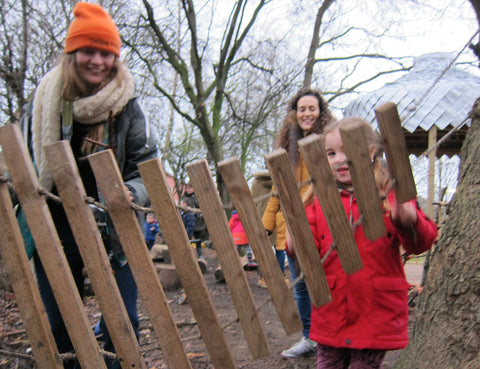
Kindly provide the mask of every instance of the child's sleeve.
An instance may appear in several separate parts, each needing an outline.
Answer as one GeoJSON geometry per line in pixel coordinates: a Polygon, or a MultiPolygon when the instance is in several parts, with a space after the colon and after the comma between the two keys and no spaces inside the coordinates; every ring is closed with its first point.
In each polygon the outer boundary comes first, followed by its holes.
{"type": "Polygon", "coordinates": [[[408,227],[404,227],[398,224],[395,224],[399,234],[399,237],[403,246],[408,253],[415,254],[423,253],[431,248],[437,237],[437,227],[435,223],[427,217],[423,211],[415,204],[416,208],[417,218],[416,222],[408,227]]]}

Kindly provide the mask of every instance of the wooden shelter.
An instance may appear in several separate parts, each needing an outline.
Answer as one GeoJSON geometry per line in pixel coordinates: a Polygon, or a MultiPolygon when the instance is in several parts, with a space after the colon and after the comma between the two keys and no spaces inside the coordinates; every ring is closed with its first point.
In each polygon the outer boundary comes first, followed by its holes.
{"type": "Polygon", "coordinates": [[[377,90],[364,94],[347,105],[344,111],[344,116],[357,116],[369,122],[378,130],[378,125],[375,118],[375,108],[387,102],[392,102],[397,105],[403,128],[409,153],[418,156],[430,149],[428,154],[429,160],[428,204],[427,213],[433,216],[433,206],[435,158],[445,155],[450,157],[459,153],[471,120],[468,115],[477,97],[480,86],[480,77],[468,73],[455,66],[453,54],[439,52],[420,56],[416,59],[411,71],[394,82],[386,84],[377,90]],[[443,140],[441,138],[450,133],[449,137],[443,140]],[[441,144],[434,148],[441,139],[441,144]]]}

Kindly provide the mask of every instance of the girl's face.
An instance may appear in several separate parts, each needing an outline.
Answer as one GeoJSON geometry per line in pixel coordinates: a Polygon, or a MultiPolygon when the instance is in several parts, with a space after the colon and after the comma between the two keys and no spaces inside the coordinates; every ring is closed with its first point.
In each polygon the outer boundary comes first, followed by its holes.
{"type": "Polygon", "coordinates": [[[298,100],[297,105],[297,113],[296,115],[298,124],[303,131],[309,131],[314,123],[318,118],[320,114],[319,103],[315,96],[303,96],[298,100]]]}
{"type": "Polygon", "coordinates": [[[83,48],[76,51],[75,56],[76,63],[78,72],[81,78],[88,84],[92,86],[97,86],[109,77],[115,62],[115,54],[110,52],[93,48],[83,48]]]}
{"type": "Polygon", "coordinates": [[[347,162],[347,158],[345,153],[339,129],[338,128],[326,134],[325,139],[325,148],[328,160],[333,173],[334,177],[336,181],[344,185],[347,190],[353,190],[351,175],[349,169],[347,162]]]}

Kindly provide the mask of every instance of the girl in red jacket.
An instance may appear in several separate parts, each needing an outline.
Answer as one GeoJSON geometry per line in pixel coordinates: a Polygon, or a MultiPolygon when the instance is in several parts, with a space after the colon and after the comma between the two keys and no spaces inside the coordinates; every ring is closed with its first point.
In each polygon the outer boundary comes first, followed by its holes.
{"type": "MultiPolygon", "coordinates": [[[[417,254],[427,251],[435,241],[437,234],[436,225],[426,217],[414,200],[404,203],[397,202],[393,192],[385,193],[390,184],[390,178],[384,161],[375,155],[378,151],[376,134],[368,123],[358,118],[346,118],[328,125],[324,132],[326,154],[339,188],[340,196],[352,226],[359,220],[359,213],[347,160],[338,127],[359,124],[364,126],[367,133],[379,195],[386,198],[383,205],[385,212],[384,219],[387,232],[385,236],[373,241],[366,238],[361,225],[352,229],[364,265],[363,269],[351,275],[345,274],[335,249],[326,259],[323,264],[332,296],[332,302],[312,309],[310,339],[318,343],[317,350],[317,369],[344,369],[383,368],[383,360],[387,351],[406,347],[408,340],[408,315],[407,294],[409,287],[405,276],[399,248],[403,246],[407,252],[417,254]]],[[[318,199],[311,197],[311,201],[307,200],[306,211],[320,256],[324,257],[332,245],[333,241],[318,199]]]]}

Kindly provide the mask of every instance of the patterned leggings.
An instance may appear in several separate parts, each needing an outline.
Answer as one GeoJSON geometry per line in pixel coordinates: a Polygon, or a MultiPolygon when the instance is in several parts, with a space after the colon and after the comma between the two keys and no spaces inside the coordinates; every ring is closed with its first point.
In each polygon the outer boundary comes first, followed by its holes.
{"type": "Polygon", "coordinates": [[[317,345],[317,369],[383,369],[383,360],[387,351],[383,350],[378,350],[366,349],[362,350],[343,348],[336,348],[327,346],[317,345]]]}

